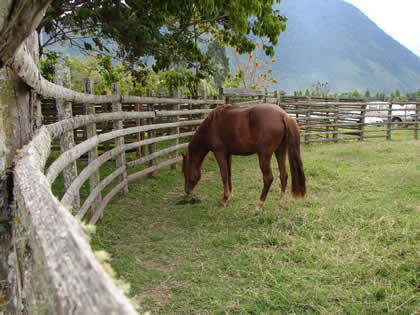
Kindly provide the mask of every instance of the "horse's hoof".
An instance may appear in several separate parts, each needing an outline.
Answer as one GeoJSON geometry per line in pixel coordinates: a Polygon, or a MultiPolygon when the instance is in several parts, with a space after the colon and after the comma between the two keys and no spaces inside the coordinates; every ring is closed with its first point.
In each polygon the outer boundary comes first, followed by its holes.
{"type": "Polygon", "coordinates": [[[282,203],[282,201],[278,204],[277,209],[279,211],[281,211],[284,207],[284,200],[282,203]]]}
{"type": "Polygon", "coordinates": [[[222,199],[219,203],[221,206],[226,207],[227,205],[227,201],[223,200],[222,199]]]}
{"type": "Polygon", "coordinates": [[[260,201],[259,201],[256,206],[255,211],[257,212],[262,210],[264,206],[264,202],[260,201]]]}

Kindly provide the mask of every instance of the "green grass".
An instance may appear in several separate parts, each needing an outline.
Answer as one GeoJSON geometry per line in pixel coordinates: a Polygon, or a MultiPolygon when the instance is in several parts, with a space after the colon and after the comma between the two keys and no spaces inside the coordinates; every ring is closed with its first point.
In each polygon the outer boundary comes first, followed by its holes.
{"type": "MultiPolygon", "coordinates": [[[[226,209],[218,206],[223,190],[217,165],[212,155],[206,160],[202,178],[194,194],[202,203],[177,205],[183,198],[183,180],[180,170],[162,170],[152,178],[144,178],[130,184],[128,193],[117,197],[109,204],[92,240],[93,249],[104,249],[111,254],[113,267],[119,276],[131,284],[131,295],[139,298],[143,310],[155,313],[304,313],[308,312],[327,313],[375,314],[389,312],[401,314],[412,314],[420,311],[419,287],[420,261],[419,255],[420,225],[420,141],[400,140],[390,142],[376,141],[302,146],[302,157],[307,179],[307,198],[300,200],[290,199],[290,192],[284,208],[281,212],[275,210],[280,195],[277,165],[273,159],[274,181],[263,211],[255,214],[254,209],[262,187],[261,175],[256,156],[233,158],[233,177],[234,195],[226,209]]],[[[403,138],[396,133],[394,139],[403,138]]]]}

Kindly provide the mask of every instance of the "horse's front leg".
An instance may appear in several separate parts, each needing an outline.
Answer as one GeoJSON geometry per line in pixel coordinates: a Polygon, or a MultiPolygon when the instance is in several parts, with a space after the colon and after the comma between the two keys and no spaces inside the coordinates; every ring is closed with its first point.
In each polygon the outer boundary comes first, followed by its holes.
{"type": "Polygon", "coordinates": [[[233,196],[233,192],[232,181],[231,176],[232,176],[231,172],[232,158],[232,154],[230,154],[227,156],[228,170],[228,175],[229,193],[229,199],[233,196]]]}
{"type": "Polygon", "coordinates": [[[227,155],[223,152],[214,152],[214,154],[218,163],[224,187],[224,196],[222,200],[220,202],[222,206],[226,206],[228,201],[230,197],[229,178],[229,167],[227,155]]]}

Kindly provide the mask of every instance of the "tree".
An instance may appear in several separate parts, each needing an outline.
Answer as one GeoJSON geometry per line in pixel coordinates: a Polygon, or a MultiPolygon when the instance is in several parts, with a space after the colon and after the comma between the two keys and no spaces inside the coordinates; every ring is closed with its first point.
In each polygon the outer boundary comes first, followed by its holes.
{"type": "Polygon", "coordinates": [[[43,57],[40,61],[40,69],[42,76],[51,82],[55,82],[55,67],[58,63],[59,59],[58,54],[55,52],[46,52],[43,57]]]}
{"type": "Polygon", "coordinates": [[[0,6],[0,69],[10,61],[22,43],[33,31],[38,25],[51,0],[14,0],[12,1],[1,1],[0,6]]]}
{"type": "Polygon", "coordinates": [[[220,45],[219,41],[213,40],[209,42],[207,49],[207,55],[210,59],[210,64],[214,70],[213,75],[215,81],[216,87],[221,87],[225,83],[226,77],[230,70],[229,58],[226,53],[226,48],[220,45]]]}
{"type": "Polygon", "coordinates": [[[312,96],[316,96],[327,97],[330,89],[328,83],[329,82],[321,83],[322,82],[318,82],[312,86],[312,96]]]}
{"type": "Polygon", "coordinates": [[[298,97],[303,95],[302,91],[300,89],[296,89],[294,92],[294,96],[297,96],[298,97]]]}
{"type": "Polygon", "coordinates": [[[246,56],[245,61],[238,51],[239,50],[234,49],[234,54],[239,73],[237,77],[241,76],[243,87],[248,88],[269,88],[270,84],[278,82],[271,76],[272,70],[269,64],[276,62],[275,58],[267,59],[263,54],[263,49],[264,45],[261,41],[256,41],[255,44],[256,48],[246,56]]]}
{"type": "Polygon", "coordinates": [[[94,0],[90,1],[72,0],[54,0],[37,30],[45,30],[49,37],[45,45],[68,40],[72,44],[87,50],[107,51],[106,40],[113,40],[118,46],[118,56],[137,64],[139,57],[151,56],[155,58],[154,71],[168,69],[175,55],[180,60],[184,60],[190,69],[195,68],[198,62],[202,70],[208,70],[210,66],[210,58],[204,54],[197,41],[204,35],[208,38],[217,40],[223,45],[228,45],[237,49],[240,54],[251,52],[255,47],[254,42],[249,39],[248,35],[253,34],[258,37],[266,37],[269,41],[263,47],[265,53],[272,57],[279,33],[285,29],[286,18],[280,14],[278,10],[272,10],[273,1],[249,0],[217,1],[213,0],[203,1],[176,1],[170,0],[154,1],[142,0],[110,1],[94,0]]]}
{"type": "Polygon", "coordinates": [[[351,91],[351,97],[354,98],[360,98],[360,96],[361,96],[359,91],[357,90],[359,89],[355,89],[355,91],[354,89],[352,93],[351,91]]]}
{"type": "Polygon", "coordinates": [[[364,96],[367,98],[371,97],[370,96],[370,92],[369,89],[366,89],[364,96]]]}
{"type": "MultiPolygon", "coordinates": [[[[0,1],[0,216],[8,219],[12,211],[11,203],[13,198],[13,161],[19,149],[31,139],[33,130],[37,125],[38,106],[29,87],[12,71],[6,67],[13,59],[16,52],[26,38],[25,48],[36,57],[38,39],[34,36],[28,37],[37,26],[50,0],[11,0],[9,1],[0,1]]],[[[11,229],[2,223],[2,236],[0,242],[0,272],[4,275],[8,274],[8,260],[10,252],[12,236],[11,229]]],[[[11,314],[16,313],[13,303],[4,303],[3,310],[11,314]]],[[[10,291],[14,290],[13,284],[8,281],[7,286],[10,291]]]]}

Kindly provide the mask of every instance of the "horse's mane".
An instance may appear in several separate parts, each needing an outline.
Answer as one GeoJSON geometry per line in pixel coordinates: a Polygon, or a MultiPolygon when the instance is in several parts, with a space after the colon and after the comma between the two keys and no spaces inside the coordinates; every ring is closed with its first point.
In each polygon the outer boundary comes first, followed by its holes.
{"type": "Polygon", "coordinates": [[[221,113],[225,110],[230,107],[233,107],[230,105],[219,105],[211,111],[200,125],[189,143],[187,152],[187,154],[190,149],[195,149],[198,145],[199,149],[202,145],[202,141],[206,138],[208,134],[208,130],[211,126],[213,121],[215,121],[220,114],[221,113]]]}

